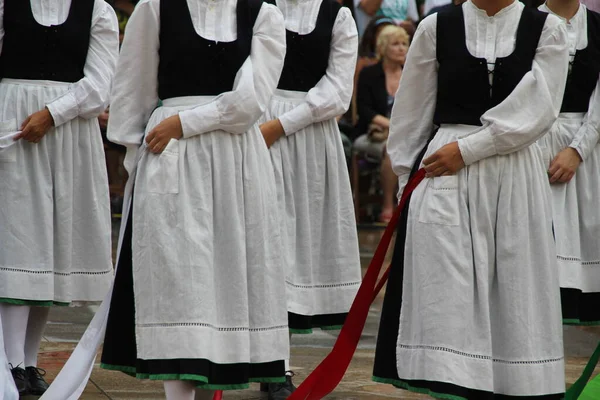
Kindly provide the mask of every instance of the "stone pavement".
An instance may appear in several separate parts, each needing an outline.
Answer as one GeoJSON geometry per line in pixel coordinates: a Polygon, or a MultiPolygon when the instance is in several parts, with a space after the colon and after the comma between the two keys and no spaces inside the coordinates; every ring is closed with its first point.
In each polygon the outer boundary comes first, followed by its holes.
{"type": "MultiPolygon", "coordinates": [[[[413,394],[393,388],[389,385],[376,384],[370,380],[382,296],[381,294],[372,307],[359,348],[345,377],[335,392],[325,398],[341,400],[429,399],[428,396],[413,394]]],[[[68,357],[94,313],[95,307],[81,308],[53,308],[40,353],[40,366],[48,371],[47,377],[52,380],[68,357]]],[[[103,370],[97,365],[92,374],[91,379],[82,397],[83,400],[103,400],[164,399],[161,382],[157,382],[136,380],[122,373],[103,370]]],[[[295,381],[298,385],[326,355],[335,341],[335,332],[316,331],[313,335],[295,335],[292,339],[292,368],[297,374],[295,381]]],[[[600,339],[600,328],[583,328],[565,327],[565,349],[567,356],[567,383],[572,384],[579,375],[592,352],[600,339]]],[[[381,230],[364,229],[360,231],[362,266],[366,268],[381,234],[381,230]]],[[[267,399],[258,391],[258,385],[253,385],[250,390],[226,392],[224,400],[240,400],[267,399]]],[[[26,400],[32,400],[36,397],[28,396],[26,400]]]]}

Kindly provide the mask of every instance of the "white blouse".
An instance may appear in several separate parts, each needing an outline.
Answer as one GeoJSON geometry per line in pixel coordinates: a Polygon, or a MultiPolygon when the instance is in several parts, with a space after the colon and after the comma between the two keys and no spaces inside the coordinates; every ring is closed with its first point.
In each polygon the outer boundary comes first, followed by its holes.
{"type": "MultiPolygon", "coordinates": [[[[53,117],[55,126],[59,126],[77,117],[88,118],[94,118],[104,111],[108,105],[111,83],[117,61],[119,48],[119,29],[116,15],[112,7],[102,0],[95,0],[92,17],[89,48],[84,69],[84,78],[77,82],[70,85],[69,90],[46,105],[53,117]]],[[[45,26],[64,24],[68,16],[72,0],[20,0],[23,1],[31,1],[31,6],[34,17],[38,23],[45,26]]],[[[0,51],[2,47],[4,33],[3,21],[4,17],[4,0],[0,0],[0,51]]]]}
{"type": "MultiPolygon", "coordinates": [[[[573,148],[578,151],[583,160],[584,160],[590,155],[600,139],[600,79],[592,95],[587,113],[584,118],[583,123],[570,145],[573,148]]],[[[584,5],[580,5],[579,9],[573,18],[568,21],[565,19],[555,14],[545,4],[538,8],[542,11],[555,15],[561,19],[565,25],[567,29],[569,40],[569,44],[570,60],[573,61],[576,51],[584,49],[588,46],[587,15],[587,9],[584,5]]]]}
{"type": "MultiPolygon", "coordinates": [[[[233,90],[216,96],[213,101],[179,113],[182,125],[184,138],[221,129],[234,134],[244,134],[264,112],[279,79],[285,55],[285,31],[283,17],[275,6],[263,4],[254,26],[250,55],[237,73],[233,90]]],[[[137,6],[128,23],[115,78],[112,96],[111,116],[109,120],[108,137],[112,141],[135,149],[142,143],[146,124],[158,102],[158,83],[160,12],[160,0],[143,0],[137,6]]],[[[197,33],[204,38],[218,42],[231,41],[237,39],[235,8],[236,0],[187,0],[193,23],[197,33]]],[[[130,169],[134,152],[129,151],[125,167],[130,169]]]]}
{"type": "MultiPolygon", "coordinates": [[[[474,133],[457,141],[466,166],[490,156],[515,152],[532,144],[547,131],[558,116],[564,91],[568,67],[567,33],[565,27],[557,17],[549,16],[545,23],[531,70],[523,78],[509,97],[499,105],[489,110],[481,118],[483,127],[473,127],[474,133]]],[[[419,26],[410,47],[393,108],[388,148],[394,170],[399,177],[401,192],[406,184],[412,166],[433,130],[433,117],[436,105],[438,65],[436,57],[436,35],[437,13],[425,18],[419,26]]],[[[491,17],[469,0],[462,5],[465,19],[467,49],[473,56],[486,59],[491,66],[497,57],[505,57],[511,54],[515,47],[516,32],[524,5],[515,0],[512,4],[491,17]]]]}
{"type": "MultiPolygon", "coordinates": [[[[326,75],[307,94],[305,101],[279,118],[286,135],[290,135],[312,124],[331,119],[343,114],[347,111],[352,97],[354,72],[356,64],[358,44],[358,36],[356,25],[348,8],[344,6],[339,12],[335,21],[332,34],[331,47],[326,75]]],[[[284,14],[286,29],[301,34],[308,34],[314,30],[322,0],[276,0],[277,5],[284,14]]]]}

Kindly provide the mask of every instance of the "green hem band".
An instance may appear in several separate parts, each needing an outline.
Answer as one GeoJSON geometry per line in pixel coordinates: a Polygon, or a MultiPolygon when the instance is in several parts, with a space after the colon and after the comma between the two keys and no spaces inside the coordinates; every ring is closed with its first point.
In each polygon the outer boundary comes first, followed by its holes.
{"type": "Polygon", "coordinates": [[[103,369],[122,372],[135,377],[136,373],[136,369],[133,367],[121,366],[109,364],[101,363],[100,366],[103,369]]]}
{"type": "Polygon", "coordinates": [[[289,329],[290,333],[295,334],[311,334],[313,333],[313,329],[295,329],[291,328],[289,329]]]}
{"type": "Polygon", "coordinates": [[[310,334],[314,333],[314,329],[320,329],[323,331],[330,331],[341,330],[343,326],[344,325],[334,325],[330,326],[317,326],[313,328],[305,329],[297,329],[291,328],[289,329],[290,333],[295,334],[310,334]]]}
{"type": "Polygon", "coordinates": [[[270,377],[272,378],[251,378],[250,377],[249,382],[254,383],[285,383],[286,381],[286,377],[284,376],[285,377],[276,378],[270,377]]]}
{"type": "Polygon", "coordinates": [[[10,304],[17,305],[36,306],[40,307],[61,306],[68,306],[71,304],[67,302],[56,302],[51,300],[43,301],[31,300],[27,300],[7,298],[0,298],[0,303],[10,304]]]}
{"type": "Polygon", "coordinates": [[[580,326],[598,326],[600,325],[600,321],[582,321],[578,319],[563,319],[563,324],[565,325],[580,326]]]}
{"type": "Polygon", "coordinates": [[[250,388],[250,383],[282,383],[286,381],[285,376],[278,378],[251,378],[248,383],[222,385],[209,383],[208,378],[202,375],[190,374],[152,374],[138,373],[134,367],[123,366],[101,363],[100,365],[103,369],[122,372],[138,379],[159,380],[175,380],[192,381],[196,382],[198,387],[209,390],[242,390],[250,388]]]}
{"type": "Polygon", "coordinates": [[[396,387],[407,390],[411,392],[428,395],[434,398],[448,400],[469,400],[465,398],[460,396],[443,393],[439,393],[429,390],[431,389],[414,387],[403,381],[399,380],[380,378],[373,375],[372,380],[378,383],[390,384],[396,387]]]}
{"type": "Polygon", "coordinates": [[[335,325],[331,326],[324,326],[319,328],[324,331],[328,331],[341,330],[343,326],[344,325],[335,325]]]}

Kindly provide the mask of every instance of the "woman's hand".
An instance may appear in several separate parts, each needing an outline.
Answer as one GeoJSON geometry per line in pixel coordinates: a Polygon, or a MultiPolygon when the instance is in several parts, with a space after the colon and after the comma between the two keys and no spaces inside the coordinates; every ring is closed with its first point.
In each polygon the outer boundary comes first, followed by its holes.
{"type": "Polygon", "coordinates": [[[32,143],[38,143],[54,125],[54,121],[50,112],[46,107],[44,109],[35,113],[30,115],[22,124],[20,128],[21,133],[15,137],[15,140],[23,139],[32,143]]]}
{"type": "Polygon", "coordinates": [[[379,126],[383,129],[388,129],[390,126],[390,119],[382,115],[377,115],[372,119],[371,123],[379,126]]]}
{"type": "Polygon", "coordinates": [[[260,125],[260,129],[266,144],[268,149],[278,140],[285,135],[283,127],[278,119],[273,119],[275,120],[268,121],[260,125]]]}
{"type": "Polygon", "coordinates": [[[428,178],[441,176],[452,175],[462,169],[465,165],[457,142],[453,142],[444,146],[427,158],[423,160],[424,167],[426,171],[426,176],[428,178]]]}
{"type": "Polygon", "coordinates": [[[559,152],[550,164],[548,172],[550,183],[568,183],[573,177],[582,160],[579,154],[575,149],[568,147],[559,152]]]}
{"type": "Polygon", "coordinates": [[[179,140],[183,135],[181,122],[178,114],[177,114],[165,119],[150,131],[146,138],[147,147],[150,152],[157,154],[162,153],[171,139],[175,139],[179,140]]]}
{"type": "Polygon", "coordinates": [[[108,121],[109,115],[109,109],[106,109],[103,113],[99,115],[98,119],[100,128],[103,130],[106,130],[107,128],[108,121]]]}

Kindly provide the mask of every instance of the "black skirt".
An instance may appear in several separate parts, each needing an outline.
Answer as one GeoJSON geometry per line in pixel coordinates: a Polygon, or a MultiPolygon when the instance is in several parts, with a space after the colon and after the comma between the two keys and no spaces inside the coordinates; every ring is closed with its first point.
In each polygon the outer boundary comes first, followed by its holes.
{"type": "MultiPolygon", "coordinates": [[[[181,380],[194,381],[198,386],[208,390],[235,390],[248,388],[250,382],[276,383],[285,381],[285,366],[283,360],[266,363],[259,363],[217,364],[205,359],[192,359],[144,360],[137,358],[135,328],[135,309],[133,285],[131,238],[132,234],[132,213],[130,213],[123,240],[111,301],[101,361],[101,367],[105,369],[120,371],[141,379],[162,380],[181,380]]],[[[199,343],[198,345],[210,345],[210,343],[199,343]]]]}
{"type": "Polygon", "coordinates": [[[567,325],[582,325],[586,326],[595,325],[600,325],[600,293],[583,293],[580,289],[560,288],[561,296],[562,311],[563,319],[563,323],[567,325]]]}
{"type": "Polygon", "coordinates": [[[297,334],[309,334],[313,332],[313,328],[318,328],[322,330],[340,330],[344,324],[347,314],[348,313],[315,315],[310,316],[297,314],[288,311],[288,321],[290,332],[297,334]]]}

